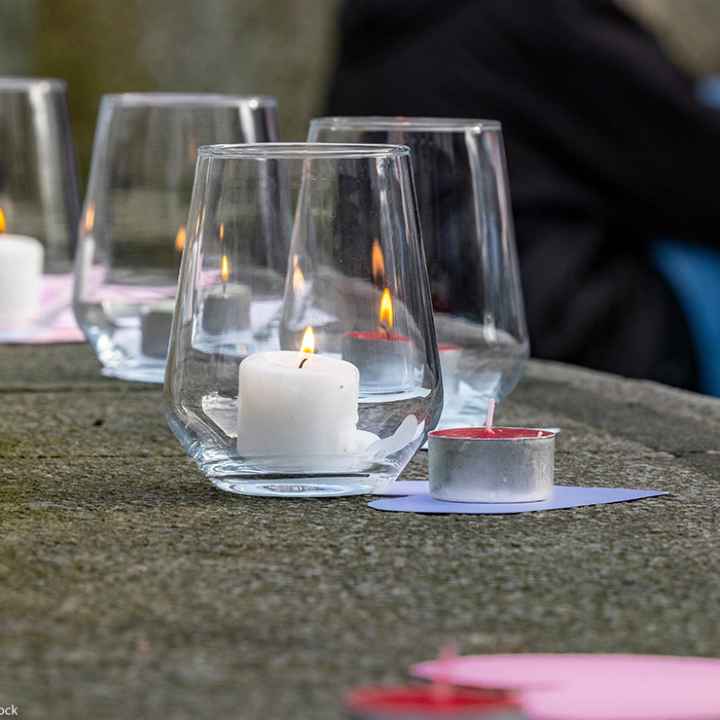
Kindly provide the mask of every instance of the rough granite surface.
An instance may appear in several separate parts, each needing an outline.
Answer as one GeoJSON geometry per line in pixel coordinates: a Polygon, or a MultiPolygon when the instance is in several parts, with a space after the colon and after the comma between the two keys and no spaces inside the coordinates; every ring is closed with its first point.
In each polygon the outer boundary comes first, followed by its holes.
{"type": "MultiPolygon", "coordinates": [[[[462,652],[629,652],[720,656],[720,401],[658,386],[548,363],[531,362],[526,378],[498,413],[500,422],[560,426],[556,476],[560,483],[664,489],[673,495],[639,502],[512,516],[422,516],[369,510],[366,498],[302,501],[273,501],[232,497],[212,488],[184,456],[159,414],[160,389],[103,379],[89,349],[81,346],[0,347],[0,517],[3,523],[0,550],[0,705],[15,704],[26,718],[226,718],[320,720],[339,718],[342,693],[354,685],[405,680],[408,665],[434,656],[441,646],[456,640],[462,652]]],[[[404,478],[426,477],[426,457],[419,453],[404,478]]]]}

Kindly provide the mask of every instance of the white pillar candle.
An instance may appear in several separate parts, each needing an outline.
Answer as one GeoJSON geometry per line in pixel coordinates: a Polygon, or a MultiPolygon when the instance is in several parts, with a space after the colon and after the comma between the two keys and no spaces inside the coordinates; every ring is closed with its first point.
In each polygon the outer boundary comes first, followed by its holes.
{"type": "Polygon", "coordinates": [[[338,359],[292,351],[273,351],[252,354],[239,365],[238,453],[244,456],[287,456],[298,458],[314,455],[338,456],[356,451],[358,440],[359,371],[353,364],[338,359]]]}
{"type": "Polygon", "coordinates": [[[39,311],[44,252],[41,242],[33,238],[18,235],[2,234],[0,238],[0,326],[15,327],[28,323],[39,311]]]}

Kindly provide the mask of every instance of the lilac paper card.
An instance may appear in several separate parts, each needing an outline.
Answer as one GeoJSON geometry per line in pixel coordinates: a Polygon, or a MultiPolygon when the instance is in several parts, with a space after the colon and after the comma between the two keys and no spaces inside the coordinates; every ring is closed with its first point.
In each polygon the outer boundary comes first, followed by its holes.
{"type": "Polygon", "coordinates": [[[630,501],[670,494],[662,491],[613,488],[556,486],[550,498],[546,501],[527,503],[466,503],[435,500],[428,494],[418,494],[405,497],[381,499],[370,502],[368,506],[374,509],[395,512],[410,512],[430,514],[514,514],[630,501]]]}

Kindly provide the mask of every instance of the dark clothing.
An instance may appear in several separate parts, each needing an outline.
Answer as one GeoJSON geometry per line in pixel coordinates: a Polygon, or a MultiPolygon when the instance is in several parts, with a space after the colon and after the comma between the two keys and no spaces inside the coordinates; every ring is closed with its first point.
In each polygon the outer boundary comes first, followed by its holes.
{"type": "Polygon", "coordinates": [[[695,354],[685,318],[674,294],[652,264],[651,241],[660,236],[719,243],[720,211],[715,180],[720,162],[720,114],[697,103],[692,81],[673,65],[650,34],[608,0],[349,0],[343,9],[340,59],[329,100],[331,115],[397,115],[492,118],[502,121],[506,143],[518,245],[533,355],[691,388],[697,387],[695,354]]]}

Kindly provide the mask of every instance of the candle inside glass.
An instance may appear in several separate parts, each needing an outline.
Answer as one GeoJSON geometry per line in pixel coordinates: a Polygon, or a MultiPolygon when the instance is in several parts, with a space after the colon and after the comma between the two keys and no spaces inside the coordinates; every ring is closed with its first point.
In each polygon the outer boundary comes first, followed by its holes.
{"type": "Polygon", "coordinates": [[[150,306],[141,314],[141,351],[144,356],[159,359],[166,359],[175,305],[175,298],[156,302],[150,306]]]}
{"type": "Polygon", "coordinates": [[[394,393],[399,392],[411,386],[413,377],[413,347],[409,337],[397,333],[393,330],[394,318],[392,299],[389,289],[385,288],[381,298],[378,316],[379,328],[371,331],[355,331],[347,333],[343,336],[341,345],[342,357],[356,366],[360,373],[360,382],[362,391],[372,393],[394,393]]]}
{"type": "Polygon", "coordinates": [[[312,328],[307,328],[301,351],[273,351],[256,353],[245,358],[239,367],[239,384],[237,449],[242,456],[284,456],[302,458],[309,456],[338,456],[357,451],[358,437],[359,371],[349,362],[314,354],[312,328]]]}
{"type": "Polygon", "coordinates": [[[5,217],[0,208],[0,327],[17,327],[27,324],[39,311],[44,252],[43,246],[37,239],[20,235],[5,234],[6,224],[5,217]]]}
{"type": "Polygon", "coordinates": [[[203,308],[202,325],[205,332],[212,335],[220,335],[230,332],[235,332],[248,329],[251,323],[250,314],[252,295],[250,287],[236,283],[230,283],[231,272],[229,259],[227,255],[223,255],[221,261],[221,272],[222,286],[214,289],[205,297],[203,308]]]}

